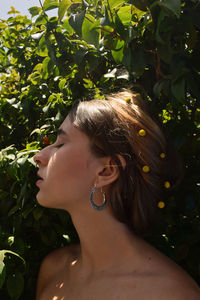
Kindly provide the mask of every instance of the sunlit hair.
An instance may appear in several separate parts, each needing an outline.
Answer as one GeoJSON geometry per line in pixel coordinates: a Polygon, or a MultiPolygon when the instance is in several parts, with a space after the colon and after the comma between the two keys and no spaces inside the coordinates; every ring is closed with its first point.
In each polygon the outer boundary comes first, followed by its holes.
{"type": "Polygon", "coordinates": [[[74,126],[85,133],[89,138],[91,142],[91,149],[94,154],[101,157],[106,156],[111,156],[119,168],[120,174],[118,179],[111,184],[110,191],[108,196],[114,215],[119,221],[127,224],[130,229],[139,234],[145,232],[150,226],[154,218],[154,213],[164,185],[164,180],[172,180],[167,173],[169,160],[165,137],[158,126],[147,113],[144,107],[144,104],[139,97],[127,90],[118,93],[109,95],[104,99],[81,102],[70,110],[69,117],[74,126]],[[126,167],[123,168],[119,159],[119,154],[126,160],[126,167]],[[142,166],[149,166],[149,172],[145,173],[142,166]],[[142,129],[146,132],[145,136],[141,136],[138,132],[142,129]],[[160,153],[166,153],[165,160],[160,157],[160,153]]]}

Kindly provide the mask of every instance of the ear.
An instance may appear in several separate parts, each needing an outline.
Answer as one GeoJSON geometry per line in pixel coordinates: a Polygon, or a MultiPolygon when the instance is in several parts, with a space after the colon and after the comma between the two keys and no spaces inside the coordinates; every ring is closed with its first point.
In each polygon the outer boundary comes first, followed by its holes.
{"type": "MultiPolygon", "coordinates": [[[[103,167],[101,169],[98,173],[98,176],[96,180],[96,186],[98,187],[102,187],[110,184],[116,180],[119,176],[120,174],[119,169],[119,165],[115,162],[113,158],[109,157],[108,157],[106,158],[105,158],[103,167]]],[[[126,163],[125,159],[120,155],[117,155],[118,158],[123,169],[126,167],[126,163]]]]}

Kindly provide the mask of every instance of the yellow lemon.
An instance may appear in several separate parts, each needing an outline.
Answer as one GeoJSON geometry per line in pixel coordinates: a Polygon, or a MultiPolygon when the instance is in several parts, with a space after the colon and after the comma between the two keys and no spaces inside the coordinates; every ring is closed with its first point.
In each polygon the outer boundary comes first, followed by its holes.
{"type": "Polygon", "coordinates": [[[127,97],[126,99],[125,97],[125,102],[129,104],[130,102],[131,104],[131,97],[127,97]]]}
{"type": "Polygon", "coordinates": [[[171,187],[169,186],[171,186],[169,181],[165,181],[164,184],[165,188],[167,188],[167,189],[171,187]]]}
{"type": "Polygon", "coordinates": [[[149,166],[145,165],[146,166],[143,166],[142,170],[144,171],[142,172],[148,173],[150,170],[149,166]]]}
{"type": "Polygon", "coordinates": [[[161,158],[165,158],[166,154],[165,156],[165,153],[161,153],[160,156],[161,158]]]}
{"type": "Polygon", "coordinates": [[[165,203],[163,201],[159,201],[158,203],[158,207],[161,208],[161,209],[165,207],[165,203]]]}
{"type": "Polygon", "coordinates": [[[142,135],[142,137],[146,135],[146,131],[144,129],[140,129],[142,130],[138,130],[140,131],[138,132],[141,137],[142,135]]]}

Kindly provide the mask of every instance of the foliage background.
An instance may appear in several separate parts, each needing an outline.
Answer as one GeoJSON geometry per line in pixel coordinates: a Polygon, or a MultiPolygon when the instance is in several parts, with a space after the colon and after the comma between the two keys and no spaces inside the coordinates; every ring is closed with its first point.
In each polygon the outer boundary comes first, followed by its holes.
{"type": "Polygon", "coordinates": [[[123,87],[130,87],[144,98],[149,103],[152,113],[167,129],[184,162],[185,176],[179,188],[165,194],[166,207],[161,211],[157,210],[163,220],[148,239],[153,244],[189,272],[198,283],[200,279],[200,220],[199,215],[200,207],[200,182],[199,178],[200,158],[200,110],[199,106],[200,90],[200,0],[194,0],[139,0],[61,0],[43,0],[38,2],[38,7],[31,7],[29,11],[33,18],[29,19],[12,8],[8,20],[0,20],[0,206],[0,299],[35,299],[34,293],[38,269],[43,257],[54,249],[68,244],[78,242],[78,238],[67,213],[40,207],[34,198],[37,190],[35,186],[36,172],[32,157],[37,151],[54,140],[56,129],[63,119],[73,101],[83,99],[103,97],[103,94],[118,90],[123,87]],[[49,18],[46,11],[58,7],[58,16],[49,18]]]}

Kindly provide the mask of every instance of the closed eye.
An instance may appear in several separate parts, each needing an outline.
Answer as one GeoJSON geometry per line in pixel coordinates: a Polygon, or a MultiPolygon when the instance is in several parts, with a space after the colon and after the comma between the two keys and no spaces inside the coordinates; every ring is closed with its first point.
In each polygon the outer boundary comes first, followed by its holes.
{"type": "Polygon", "coordinates": [[[56,148],[60,148],[65,144],[63,143],[64,144],[59,144],[54,147],[56,148]]]}

